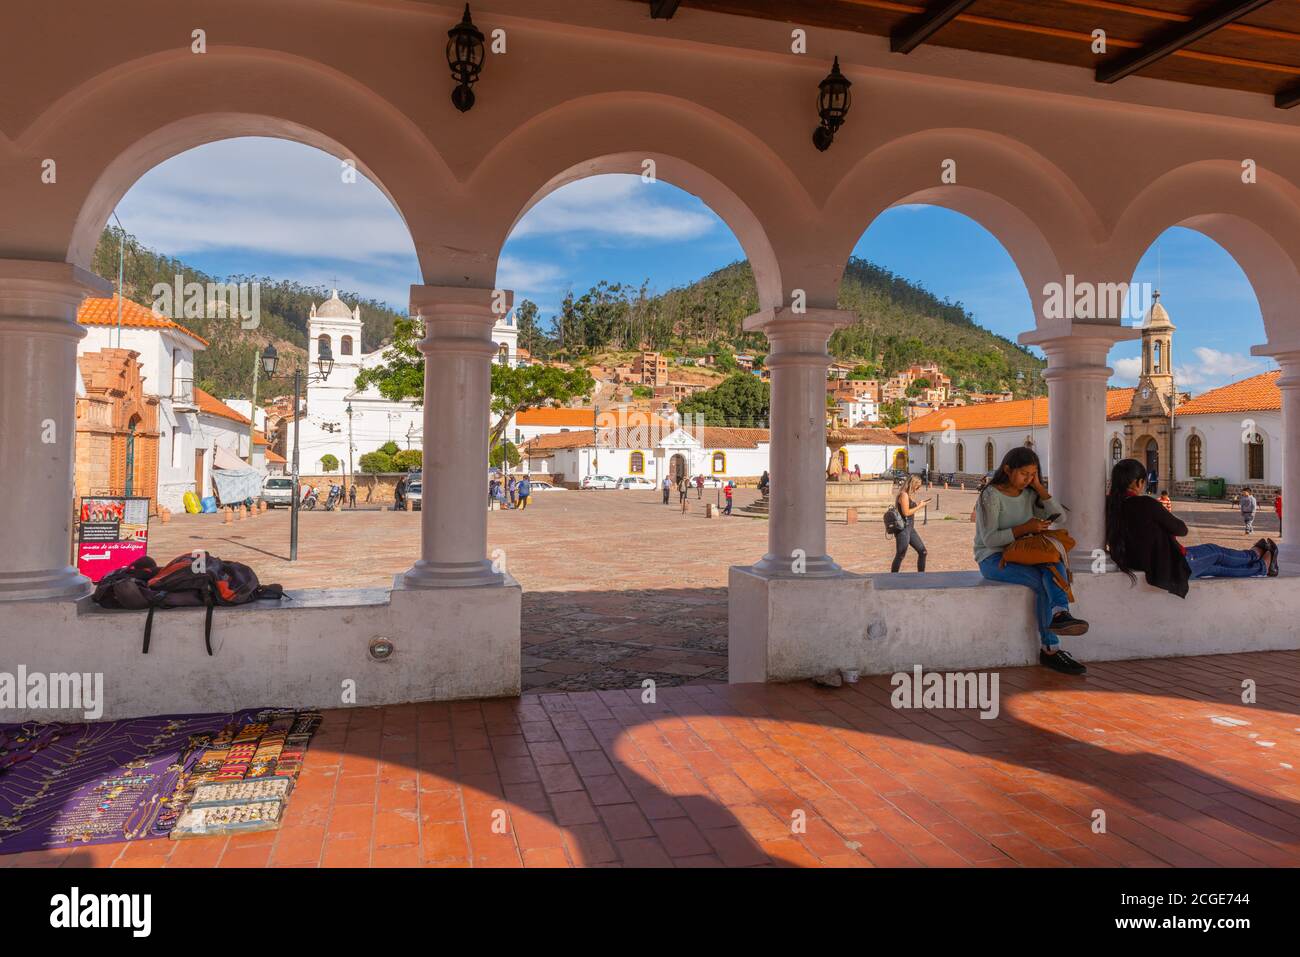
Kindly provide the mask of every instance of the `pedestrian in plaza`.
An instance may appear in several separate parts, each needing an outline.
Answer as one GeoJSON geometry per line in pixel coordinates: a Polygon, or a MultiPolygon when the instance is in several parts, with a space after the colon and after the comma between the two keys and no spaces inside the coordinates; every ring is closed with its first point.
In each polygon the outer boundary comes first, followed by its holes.
{"type": "Polygon", "coordinates": [[[518,482],[515,476],[512,475],[509,477],[507,490],[510,507],[513,508],[517,506],[517,498],[518,482]]]}
{"type": "Polygon", "coordinates": [[[767,496],[770,488],[770,478],[768,470],[764,470],[761,477],[758,485],[758,489],[765,498],[767,496]]]}
{"type": "Polygon", "coordinates": [[[349,505],[351,509],[355,509],[357,502],[357,488],[355,480],[349,488],[349,505]]]}
{"type": "Polygon", "coordinates": [[[1255,518],[1258,507],[1257,501],[1253,495],[1250,487],[1244,487],[1239,498],[1239,507],[1247,536],[1253,534],[1255,518]]]}
{"type": "Polygon", "coordinates": [[[401,510],[405,508],[405,502],[407,483],[407,477],[404,473],[396,484],[394,492],[394,505],[397,510],[401,510]]]}
{"type": "Polygon", "coordinates": [[[921,489],[920,478],[912,474],[903,484],[896,497],[895,504],[903,521],[903,528],[895,533],[896,553],[891,566],[891,573],[898,573],[909,547],[913,548],[917,554],[917,572],[925,572],[927,552],[925,545],[915,527],[915,514],[930,501],[929,497],[917,500],[914,496],[921,489]]]}
{"type": "Polygon", "coordinates": [[[1158,496],[1158,500],[1168,511],[1172,512],[1173,508],[1173,504],[1167,491],[1162,490],[1158,496]]]}
{"type": "Polygon", "coordinates": [[[728,481],[724,488],[724,494],[726,502],[723,512],[724,515],[732,515],[734,482],[728,481]]]}
{"type": "Polygon", "coordinates": [[[518,499],[518,508],[522,510],[526,509],[531,495],[531,482],[528,474],[526,472],[517,484],[516,491],[518,499]]]}
{"type": "Polygon", "coordinates": [[[670,477],[665,476],[662,483],[662,501],[664,505],[669,504],[670,497],[670,493],[672,485],[670,477]]]}
{"type": "Polygon", "coordinates": [[[1151,494],[1155,494],[1158,483],[1158,473],[1153,465],[1146,474],[1146,491],[1151,494]]]}
{"type": "Polygon", "coordinates": [[[697,499],[702,499],[704,484],[704,476],[700,474],[695,478],[695,483],[697,490],[697,499]]]}
{"type": "Polygon", "coordinates": [[[1106,549],[1118,568],[1135,581],[1134,571],[1144,571],[1147,583],[1179,597],[1186,597],[1191,579],[1211,577],[1275,577],[1279,574],[1277,545],[1270,539],[1261,539],[1250,549],[1234,549],[1210,543],[1185,546],[1177,540],[1189,534],[1186,523],[1168,513],[1149,497],[1143,494],[1143,465],[1135,459],[1124,459],[1114,466],[1105,511],[1106,549]]]}
{"type": "Polygon", "coordinates": [[[684,474],[678,477],[677,483],[679,502],[683,515],[687,510],[687,506],[688,492],[690,483],[688,478],[684,474]]]}
{"type": "MultiPolygon", "coordinates": [[[[1060,648],[1059,636],[1081,636],[1089,630],[1087,622],[1074,618],[1069,611],[1070,598],[1061,582],[1068,582],[1068,571],[1063,561],[1048,565],[1003,564],[1003,550],[1019,539],[1048,530],[1060,511],[1041,479],[1039,458],[1032,449],[1022,446],[1010,449],[977,501],[974,556],[984,579],[1026,586],[1033,591],[1041,646],[1039,660],[1041,665],[1065,674],[1078,675],[1086,673],[1086,667],[1060,648]]],[[[1141,468],[1138,464],[1139,485],[1141,480],[1141,468]]]]}
{"type": "Polygon", "coordinates": [[[1279,524],[1279,537],[1282,537],[1281,527],[1282,515],[1282,494],[1279,490],[1276,494],[1274,501],[1274,508],[1279,524]]]}
{"type": "Polygon", "coordinates": [[[921,480],[924,486],[928,490],[930,487],[930,473],[928,464],[923,464],[921,471],[921,480]]]}

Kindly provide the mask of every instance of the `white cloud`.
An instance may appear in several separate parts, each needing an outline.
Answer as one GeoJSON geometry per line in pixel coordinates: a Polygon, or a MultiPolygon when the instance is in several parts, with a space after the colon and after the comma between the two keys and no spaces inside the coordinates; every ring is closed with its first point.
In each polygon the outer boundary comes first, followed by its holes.
{"type": "Polygon", "coordinates": [[[591,177],[566,185],[542,200],[521,219],[511,234],[510,239],[570,233],[583,233],[599,236],[667,242],[696,239],[714,230],[721,221],[710,212],[679,208],[670,203],[677,196],[661,183],[646,183],[636,175],[602,175],[591,177]]]}
{"type": "Polygon", "coordinates": [[[1123,358],[1112,360],[1111,365],[1113,370],[1112,383],[1130,386],[1135,384],[1141,372],[1141,358],[1136,356],[1131,358],[1123,358]]]}

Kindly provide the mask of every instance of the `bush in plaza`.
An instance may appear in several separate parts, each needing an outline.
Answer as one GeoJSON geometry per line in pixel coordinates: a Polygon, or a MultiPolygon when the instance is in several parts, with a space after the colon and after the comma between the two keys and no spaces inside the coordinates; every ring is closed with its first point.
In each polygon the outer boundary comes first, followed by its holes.
{"type": "Polygon", "coordinates": [[[518,466],[521,462],[522,458],[516,446],[508,440],[492,448],[489,458],[489,465],[499,468],[503,466],[503,460],[507,462],[511,468],[518,466]]]}
{"type": "Polygon", "coordinates": [[[365,473],[385,473],[394,471],[392,456],[381,450],[364,454],[359,458],[359,469],[365,473]]]}
{"type": "Polygon", "coordinates": [[[392,464],[395,471],[407,471],[422,468],[422,451],[417,449],[408,449],[397,452],[392,458],[392,464]]]}

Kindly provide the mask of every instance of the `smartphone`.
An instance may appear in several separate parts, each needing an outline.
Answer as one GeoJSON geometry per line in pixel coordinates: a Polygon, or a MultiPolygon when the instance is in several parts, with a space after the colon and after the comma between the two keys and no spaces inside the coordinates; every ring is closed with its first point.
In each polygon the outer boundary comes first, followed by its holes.
{"type": "Polygon", "coordinates": [[[1053,523],[1061,517],[1061,513],[1057,512],[1047,517],[1046,519],[1049,523],[1053,523]]]}

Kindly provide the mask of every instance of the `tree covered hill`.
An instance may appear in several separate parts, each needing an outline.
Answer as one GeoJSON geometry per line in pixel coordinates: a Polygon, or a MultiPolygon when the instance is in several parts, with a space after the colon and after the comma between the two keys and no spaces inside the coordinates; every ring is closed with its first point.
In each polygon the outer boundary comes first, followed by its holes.
{"type": "MultiPolygon", "coordinates": [[[[242,330],[237,319],[177,318],[180,323],[209,341],[210,346],[195,355],[195,383],[202,389],[220,397],[248,397],[252,388],[252,370],[258,348],[273,342],[287,367],[305,361],[308,319],[312,303],[319,303],[331,296],[328,288],[307,286],[288,280],[249,276],[212,277],[184,262],[144,247],[135,237],[111,226],[102,233],[92,261],[92,271],[115,284],[118,276],[119,242],[124,242],[123,273],[126,298],[150,308],[155,284],[173,285],[179,275],[182,282],[260,282],[260,323],[257,329],[242,330]]],[[[363,326],[362,349],[369,352],[390,338],[399,314],[379,302],[339,292],[350,307],[360,304],[363,326]]],[[[263,381],[258,390],[261,397],[280,393],[284,388],[269,388],[263,381]]]]}

